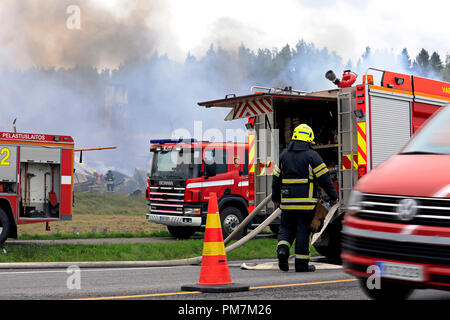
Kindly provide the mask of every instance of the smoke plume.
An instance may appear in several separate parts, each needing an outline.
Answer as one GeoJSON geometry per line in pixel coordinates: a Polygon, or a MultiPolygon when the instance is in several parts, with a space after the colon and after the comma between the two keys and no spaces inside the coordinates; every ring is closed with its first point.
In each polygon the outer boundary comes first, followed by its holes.
{"type": "MultiPolygon", "coordinates": [[[[216,23],[208,39],[207,49],[201,57],[188,56],[182,62],[169,59],[165,52],[177,49],[170,27],[170,5],[164,0],[141,1],[119,0],[2,0],[0,4],[0,46],[0,103],[2,114],[0,118],[0,131],[11,131],[13,119],[17,118],[17,127],[20,132],[72,135],[78,147],[117,146],[118,150],[86,153],[83,158],[92,168],[103,171],[112,169],[131,174],[135,167],[149,169],[149,139],[170,138],[173,132],[188,132],[194,135],[194,128],[200,120],[203,133],[213,128],[225,133],[227,129],[244,129],[243,121],[224,122],[228,109],[217,108],[205,109],[196,106],[197,102],[221,98],[228,94],[249,94],[249,88],[254,85],[270,87],[292,86],[296,89],[311,91],[329,89],[331,84],[323,75],[331,68],[338,74],[345,68],[340,57],[326,48],[317,48],[311,43],[299,41],[295,47],[260,49],[255,52],[245,47],[257,34],[257,30],[239,31],[244,27],[232,19],[223,18],[216,23]],[[240,33],[239,42],[231,36],[240,33]],[[156,48],[166,48],[158,53],[156,48]]],[[[362,70],[370,63],[381,64],[384,59],[392,60],[392,54],[372,55],[361,60],[353,69],[362,70]]]]}
{"type": "Polygon", "coordinates": [[[146,58],[150,57],[154,52],[156,46],[163,35],[164,23],[168,18],[169,14],[163,0],[149,1],[129,1],[125,0],[113,1],[79,0],[48,0],[44,1],[24,0],[3,0],[0,5],[0,13],[2,24],[0,31],[0,42],[6,51],[2,56],[0,62],[2,66],[26,68],[30,66],[49,67],[62,67],[69,68],[79,65],[93,66],[101,69],[105,67],[117,67],[122,61],[146,58]],[[79,25],[71,26],[72,19],[79,19],[79,25]],[[78,11],[69,10],[72,8],[78,9],[78,11]]]}

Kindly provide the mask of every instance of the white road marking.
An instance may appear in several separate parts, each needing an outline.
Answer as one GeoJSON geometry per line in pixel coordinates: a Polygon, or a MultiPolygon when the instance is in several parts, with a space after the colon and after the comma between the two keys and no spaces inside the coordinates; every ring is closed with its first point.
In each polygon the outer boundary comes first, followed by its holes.
{"type": "MultiPolygon", "coordinates": [[[[131,270],[135,271],[138,270],[161,269],[173,268],[182,267],[198,267],[196,266],[191,266],[187,265],[185,266],[170,266],[162,267],[164,266],[158,267],[140,267],[132,268],[134,267],[128,268],[102,268],[96,269],[86,268],[80,267],[81,271],[84,272],[88,272],[111,271],[124,271],[131,270]]],[[[1,272],[0,271],[0,275],[26,274],[52,273],[66,273],[66,269],[63,270],[60,269],[56,270],[46,270],[24,271],[1,272]]],[[[72,264],[76,266],[76,263],[72,264]]]]}

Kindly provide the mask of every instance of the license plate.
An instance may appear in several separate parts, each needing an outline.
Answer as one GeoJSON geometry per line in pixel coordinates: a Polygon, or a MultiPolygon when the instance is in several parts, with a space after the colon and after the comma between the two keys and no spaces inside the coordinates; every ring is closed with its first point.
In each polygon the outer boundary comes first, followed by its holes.
{"type": "Polygon", "coordinates": [[[382,277],[403,280],[423,282],[424,280],[424,270],[423,266],[417,265],[387,262],[378,262],[376,263],[380,270],[382,277]]]}

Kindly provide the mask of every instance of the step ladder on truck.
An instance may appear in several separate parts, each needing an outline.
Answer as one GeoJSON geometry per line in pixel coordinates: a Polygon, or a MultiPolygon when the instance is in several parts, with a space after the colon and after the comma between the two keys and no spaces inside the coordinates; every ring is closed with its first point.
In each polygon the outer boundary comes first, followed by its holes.
{"type": "MultiPolygon", "coordinates": [[[[199,106],[208,108],[215,107],[230,109],[225,121],[248,118],[249,166],[249,173],[254,175],[254,183],[250,191],[255,193],[255,206],[271,193],[272,173],[274,165],[278,163],[280,154],[286,149],[295,127],[302,123],[306,123],[314,129],[316,143],[313,147],[321,156],[328,167],[339,196],[339,207],[335,210],[330,210],[325,224],[314,243],[315,248],[319,253],[340,262],[340,235],[343,217],[351,190],[358,179],[399,151],[415,131],[435,112],[448,101],[435,94],[437,88],[448,88],[448,84],[434,80],[370,67],[363,76],[360,83],[356,82],[358,76],[349,70],[344,71],[343,77],[339,80],[330,70],[325,76],[339,88],[312,92],[294,90],[290,87],[281,88],[251,87],[251,94],[239,96],[229,94],[223,99],[199,102],[199,106]]],[[[270,201],[258,215],[262,221],[275,210],[270,201]]],[[[325,193],[321,192],[321,203],[328,209],[332,208],[325,193]]],[[[273,222],[271,229],[276,232],[280,223],[279,219],[273,222]]]]}

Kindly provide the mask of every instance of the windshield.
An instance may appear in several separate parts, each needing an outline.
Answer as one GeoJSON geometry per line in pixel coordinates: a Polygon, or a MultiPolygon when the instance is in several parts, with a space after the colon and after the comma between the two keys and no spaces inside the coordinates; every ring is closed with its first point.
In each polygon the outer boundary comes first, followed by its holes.
{"type": "Polygon", "coordinates": [[[201,166],[201,154],[200,150],[188,149],[182,149],[181,151],[173,149],[167,152],[165,151],[154,152],[152,166],[151,177],[170,178],[181,178],[185,179],[190,178],[195,178],[200,176],[201,166]]]}
{"type": "Polygon", "coordinates": [[[418,134],[413,137],[401,153],[402,154],[450,154],[450,106],[447,106],[442,110],[427,123],[418,134]]]}

